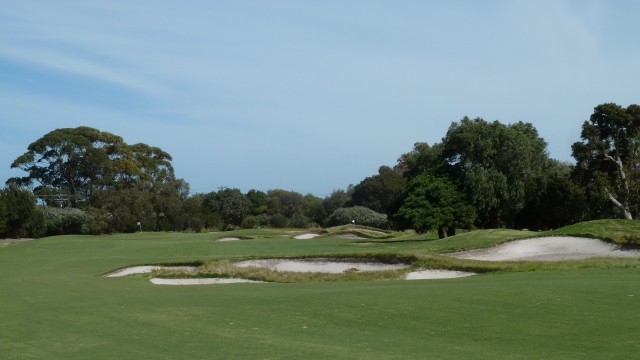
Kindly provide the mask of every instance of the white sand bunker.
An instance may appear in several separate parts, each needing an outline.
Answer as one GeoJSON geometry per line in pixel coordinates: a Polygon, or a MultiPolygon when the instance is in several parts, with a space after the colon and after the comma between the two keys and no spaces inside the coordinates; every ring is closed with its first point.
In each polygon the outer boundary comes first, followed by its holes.
{"type": "Polygon", "coordinates": [[[216,241],[238,241],[242,239],[235,237],[223,237],[225,238],[221,238],[216,241]]]}
{"type": "Polygon", "coordinates": [[[268,268],[275,271],[302,272],[339,273],[349,272],[370,271],[379,271],[403,269],[409,266],[405,264],[388,264],[376,262],[345,262],[337,260],[323,259],[304,260],[304,259],[293,260],[289,259],[261,259],[259,260],[250,260],[238,262],[234,265],[241,267],[259,267],[268,268]]]}
{"type": "Polygon", "coordinates": [[[435,279],[446,279],[466,277],[476,275],[476,273],[459,271],[445,270],[421,270],[407,273],[404,280],[435,279]]]}
{"type": "Polygon", "coordinates": [[[193,271],[197,268],[194,266],[134,266],[131,267],[120,269],[105,275],[107,277],[120,277],[132,275],[137,274],[149,273],[155,270],[185,271],[193,271]]]}
{"type": "Polygon", "coordinates": [[[520,240],[507,243],[494,247],[450,254],[449,255],[457,258],[464,259],[495,261],[514,260],[539,261],[554,261],[584,259],[594,257],[640,257],[640,251],[636,250],[623,250],[618,246],[596,239],[573,237],[545,237],[541,238],[536,238],[520,240]]]}
{"type": "Polygon", "coordinates": [[[294,235],[294,239],[311,239],[320,236],[320,234],[310,233],[306,233],[308,234],[302,234],[295,236],[294,235]]]}
{"type": "Polygon", "coordinates": [[[262,281],[258,281],[239,278],[201,278],[179,279],[153,278],[149,280],[150,282],[157,285],[199,285],[220,284],[243,283],[262,283],[262,281]]]}

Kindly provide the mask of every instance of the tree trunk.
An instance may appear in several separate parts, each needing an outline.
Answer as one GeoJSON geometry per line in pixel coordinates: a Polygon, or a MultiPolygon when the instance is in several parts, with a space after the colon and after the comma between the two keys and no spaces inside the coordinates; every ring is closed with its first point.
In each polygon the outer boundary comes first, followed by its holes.
{"type": "Polygon", "coordinates": [[[439,228],[438,226],[438,233],[439,239],[441,239],[445,238],[445,234],[444,229],[441,225],[439,228]]]}
{"type": "Polygon", "coordinates": [[[633,219],[632,215],[628,207],[628,205],[617,200],[606,187],[604,189],[610,200],[613,204],[621,210],[625,219],[629,220],[633,219]]]}
{"type": "Polygon", "coordinates": [[[447,237],[454,236],[455,236],[456,232],[456,231],[455,227],[448,227],[447,230],[447,237]]]}
{"type": "Polygon", "coordinates": [[[623,185],[623,193],[620,201],[616,199],[610,191],[605,187],[605,191],[609,198],[614,204],[617,207],[622,211],[624,218],[629,220],[634,219],[632,215],[629,208],[629,186],[628,182],[622,161],[618,155],[614,158],[609,155],[605,155],[606,159],[610,160],[616,164],[619,174],[621,180],[623,185]]]}

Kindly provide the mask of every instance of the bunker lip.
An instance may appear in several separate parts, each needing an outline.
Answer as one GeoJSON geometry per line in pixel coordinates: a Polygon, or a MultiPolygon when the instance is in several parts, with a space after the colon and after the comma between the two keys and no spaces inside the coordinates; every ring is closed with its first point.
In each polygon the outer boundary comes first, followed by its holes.
{"type": "Polygon", "coordinates": [[[552,236],[548,237],[533,238],[513,241],[489,248],[473,250],[449,254],[447,255],[461,259],[493,261],[551,261],[574,260],[585,259],[595,257],[640,257],[640,251],[636,250],[627,250],[623,249],[619,246],[596,239],[564,236],[552,236]]]}
{"type": "Polygon", "coordinates": [[[309,259],[268,259],[246,260],[235,263],[235,266],[242,267],[256,267],[267,268],[274,271],[295,272],[304,272],[334,273],[355,272],[378,271],[398,270],[409,267],[410,265],[402,263],[393,264],[380,262],[373,259],[352,259],[318,258],[311,258],[309,259]]]}
{"type": "Polygon", "coordinates": [[[128,267],[120,269],[107,273],[104,277],[120,277],[132,275],[136,274],[140,274],[149,273],[155,270],[185,271],[195,271],[196,266],[170,266],[148,265],[142,265],[140,266],[136,266],[128,267]]]}
{"type": "Polygon", "coordinates": [[[259,281],[239,278],[185,278],[181,279],[159,278],[151,278],[150,282],[157,285],[202,285],[221,284],[244,283],[264,283],[263,281],[259,281]]]}
{"type": "Polygon", "coordinates": [[[450,270],[426,269],[412,272],[405,275],[404,279],[407,280],[435,279],[446,279],[466,277],[470,276],[477,275],[476,273],[450,270]]]}

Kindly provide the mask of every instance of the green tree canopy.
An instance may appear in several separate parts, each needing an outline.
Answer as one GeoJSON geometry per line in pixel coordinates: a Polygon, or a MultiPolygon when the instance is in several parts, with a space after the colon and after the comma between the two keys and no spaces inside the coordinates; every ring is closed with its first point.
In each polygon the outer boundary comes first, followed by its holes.
{"type": "Polygon", "coordinates": [[[576,183],[572,177],[573,165],[553,160],[549,162],[548,166],[541,175],[528,182],[524,208],[517,214],[516,223],[519,228],[527,228],[533,230],[547,230],[561,227],[590,219],[592,216],[583,187],[576,183]]]}
{"type": "Polygon", "coordinates": [[[266,213],[268,209],[268,195],[264,192],[256,189],[252,189],[247,192],[245,196],[247,200],[251,203],[251,213],[254,215],[258,215],[266,213]]]}
{"type": "Polygon", "coordinates": [[[443,164],[442,159],[442,144],[438,143],[431,146],[424,142],[417,142],[411,151],[401,155],[398,159],[394,170],[408,179],[412,179],[426,171],[433,172],[440,172],[443,164]]]}
{"type": "Polygon", "coordinates": [[[5,234],[10,237],[18,238],[21,237],[39,237],[44,231],[44,221],[42,213],[36,209],[36,200],[33,194],[28,190],[20,187],[14,183],[10,183],[2,192],[1,196],[3,199],[7,210],[5,234]]]}
{"type": "Polygon", "coordinates": [[[304,212],[305,202],[303,195],[294,191],[289,191],[278,189],[275,189],[267,191],[268,199],[268,206],[270,214],[275,214],[279,213],[284,215],[290,219],[295,215],[304,212]]]}
{"type": "Polygon", "coordinates": [[[475,214],[473,208],[465,203],[462,196],[448,179],[444,177],[438,177],[425,173],[410,181],[408,185],[408,193],[402,206],[396,214],[401,221],[410,225],[416,232],[421,233],[437,229],[440,238],[444,238],[445,229],[449,235],[455,234],[456,227],[469,227],[475,219],[475,214]]]}
{"type": "Polygon", "coordinates": [[[347,191],[341,189],[333,190],[331,194],[323,199],[320,208],[313,219],[317,223],[324,226],[328,225],[328,220],[331,215],[338,209],[346,206],[346,205],[350,200],[350,194],[351,188],[347,191]]]}
{"type": "Polygon", "coordinates": [[[401,206],[406,183],[406,179],[398,172],[387,166],[381,166],[378,171],[378,174],[364,179],[353,188],[350,204],[353,206],[363,206],[371,209],[377,212],[384,213],[391,217],[401,206]]]}
{"type": "Polygon", "coordinates": [[[247,200],[239,189],[221,188],[219,191],[210,193],[205,195],[203,201],[203,206],[216,213],[220,214],[223,224],[223,229],[224,231],[228,230],[231,225],[240,226],[245,218],[250,213],[251,203],[247,200]]]}
{"type": "Polygon", "coordinates": [[[6,197],[5,192],[4,190],[0,190],[0,237],[4,237],[5,235],[7,230],[8,214],[6,203],[6,197]]]}
{"type": "Polygon", "coordinates": [[[640,195],[638,191],[640,184],[640,105],[629,105],[626,109],[614,103],[609,103],[596,106],[589,120],[583,123],[581,135],[582,141],[574,143],[572,147],[573,157],[577,160],[576,173],[584,185],[590,189],[592,194],[607,198],[620,212],[625,219],[640,218],[640,195]]]}
{"type": "Polygon", "coordinates": [[[113,176],[115,160],[122,158],[122,153],[126,145],[120,137],[112,134],[87,127],[57,129],[48,133],[28,146],[28,151],[14,160],[10,167],[20,169],[28,173],[27,177],[9,179],[13,182],[26,186],[36,182],[38,187],[47,188],[51,192],[61,191],[72,205],[76,207],[78,200],[85,199],[90,196],[92,191],[98,188],[103,188],[113,176]]]}
{"type": "Polygon", "coordinates": [[[64,128],[53,130],[29,145],[27,152],[15,159],[10,166],[27,172],[27,176],[8,180],[26,186],[36,183],[34,192],[47,201],[54,197],[74,207],[78,206],[81,201],[88,201],[95,192],[114,187],[121,188],[132,188],[142,186],[150,188],[155,184],[169,182],[175,179],[170,155],[158,148],[143,144],[127,145],[120,136],[83,126],[75,128],[64,128]]]}
{"type": "Polygon", "coordinates": [[[549,160],[546,148],[546,142],[538,136],[537,130],[529,123],[518,122],[513,124],[505,125],[497,121],[487,122],[480,118],[472,120],[466,117],[458,123],[452,123],[442,143],[442,166],[448,169],[450,178],[459,184],[479,215],[480,225],[487,227],[514,226],[516,214],[524,207],[528,183],[541,174],[549,160]]]}

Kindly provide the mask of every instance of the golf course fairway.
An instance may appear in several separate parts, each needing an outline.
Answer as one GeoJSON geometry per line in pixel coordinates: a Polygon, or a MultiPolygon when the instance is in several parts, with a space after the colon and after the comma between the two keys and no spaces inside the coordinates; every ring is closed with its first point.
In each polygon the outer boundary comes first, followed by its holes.
{"type": "Polygon", "coordinates": [[[486,273],[466,278],[430,280],[398,280],[223,284],[188,286],[160,286],[149,283],[149,273],[110,279],[102,275],[127,266],[151,264],[185,264],[222,259],[257,257],[320,255],[383,251],[408,251],[429,244],[424,242],[381,244],[374,250],[352,246],[353,239],[322,238],[298,240],[276,235],[244,241],[215,242],[209,234],[146,233],[103,236],[59,236],[0,246],[0,358],[5,359],[414,359],[619,359],[637,357],[640,349],[640,261],[620,260],[637,266],[486,273]]]}

